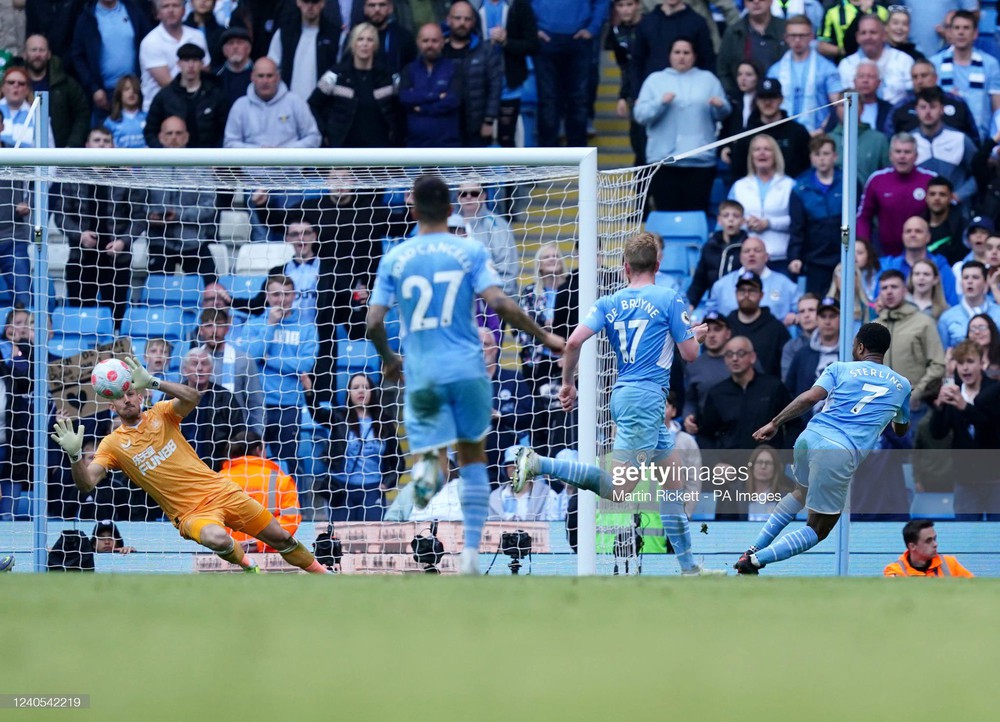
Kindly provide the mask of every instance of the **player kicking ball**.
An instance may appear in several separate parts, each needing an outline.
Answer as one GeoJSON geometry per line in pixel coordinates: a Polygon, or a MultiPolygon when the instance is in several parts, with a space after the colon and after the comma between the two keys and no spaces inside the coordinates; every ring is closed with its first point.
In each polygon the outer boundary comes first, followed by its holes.
{"type": "Polygon", "coordinates": [[[881,324],[869,323],[861,327],[853,341],[853,362],[836,362],[828,365],[812,388],[802,393],[771,421],[753,434],[754,439],[763,442],[774,437],[781,425],[795,418],[825,399],[825,407],[810,420],[794,445],[794,475],[798,487],[780,501],[754,543],[733,566],[740,575],[756,575],[764,566],[805,552],[827,537],[844,510],[851,481],[858,467],[876,445],[885,427],[891,422],[895,434],[902,435],[908,431],[911,387],[907,379],[882,363],[891,341],[891,333],[881,324]],[[804,507],[808,509],[807,526],[774,539],[804,507]]]}
{"type": "MultiPolygon", "coordinates": [[[[615,470],[611,475],[594,465],[539,456],[533,449],[523,447],[518,451],[512,485],[515,494],[520,492],[531,478],[541,474],[553,476],[579,488],[589,490],[608,500],[619,501],[637,485],[638,476],[631,479],[618,471],[638,463],[664,464],[673,448],[673,436],[664,423],[675,341],[684,361],[693,361],[708,330],[705,324],[690,328],[686,301],[673,290],[654,285],[660,250],[654,236],[642,233],[627,240],[624,251],[624,269],[629,286],[613,294],[600,298],[568,340],[563,362],[560,401],[564,410],[571,411],[575,406],[577,394],[575,375],[582,344],[603,329],[616,353],[618,376],[611,398],[611,411],[616,427],[613,456],[615,470]]],[[[660,510],[664,531],[672,544],[684,576],[725,574],[722,570],[705,570],[694,561],[689,525],[682,500],[661,501],[660,510]]]]}
{"type": "Polygon", "coordinates": [[[136,484],[152,496],[184,538],[193,540],[249,573],[260,573],[258,568],[226,531],[226,526],[253,536],[278,551],[288,563],[311,573],[324,574],[328,572],[305,546],[281,527],[269,511],[245,493],[238,485],[214,472],[199,458],[180,431],[180,421],[197,407],[201,393],[194,388],[155,378],[134,357],[123,360],[132,375],[132,384],[119,398],[108,400],[122,424],[100,442],[92,463],[86,466],[82,459],[83,427],[74,430],[69,419],[56,422],[52,438],[69,456],[74,483],[83,492],[92,491],[110,470],[121,469],[136,484]],[[143,410],[143,391],[155,388],[173,397],[143,410]]]}

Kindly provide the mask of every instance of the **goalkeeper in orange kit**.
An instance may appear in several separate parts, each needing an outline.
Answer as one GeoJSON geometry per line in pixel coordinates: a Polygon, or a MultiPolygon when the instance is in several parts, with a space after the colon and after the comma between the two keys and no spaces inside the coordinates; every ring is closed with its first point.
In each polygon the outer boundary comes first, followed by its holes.
{"type": "Polygon", "coordinates": [[[153,497],[184,538],[193,540],[213,551],[223,559],[253,573],[260,570],[226,531],[226,527],[249,534],[278,551],[288,563],[312,573],[328,573],[307,548],[279,525],[271,513],[233,482],[213,471],[199,458],[180,431],[180,420],[198,406],[201,393],[194,388],[155,378],[132,357],[123,360],[132,372],[132,385],[121,398],[109,401],[122,424],[100,442],[92,463],[86,466],[82,459],[83,427],[75,430],[69,420],[57,421],[52,437],[67,454],[71,462],[72,477],[77,487],[86,492],[93,490],[109,470],[120,469],[134,482],[153,497]],[[143,391],[155,388],[174,398],[143,409],[143,391]]]}

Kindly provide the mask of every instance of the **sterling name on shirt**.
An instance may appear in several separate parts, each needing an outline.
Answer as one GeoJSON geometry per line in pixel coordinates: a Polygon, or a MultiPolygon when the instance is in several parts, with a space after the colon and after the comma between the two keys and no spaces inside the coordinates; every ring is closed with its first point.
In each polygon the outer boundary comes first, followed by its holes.
{"type": "Polygon", "coordinates": [[[882,369],[867,367],[857,367],[849,370],[852,377],[864,376],[865,377],[874,377],[887,380],[891,384],[895,385],[898,391],[903,389],[902,385],[896,375],[890,372],[883,371],[882,369]]]}

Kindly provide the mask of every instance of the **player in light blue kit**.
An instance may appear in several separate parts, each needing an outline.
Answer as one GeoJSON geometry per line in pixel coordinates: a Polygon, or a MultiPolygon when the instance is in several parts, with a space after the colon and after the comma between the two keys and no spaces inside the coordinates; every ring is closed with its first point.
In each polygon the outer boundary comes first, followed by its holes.
{"type": "MultiPolygon", "coordinates": [[[[601,297],[568,339],[563,364],[560,400],[565,411],[573,410],[577,395],[575,376],[581,347],[586,340],[603,330],[616,353],[618,376],[611,397],[611,411],[616,427],[613,455],[614,470],[611,475],[594,465],[543,457],[527,447],[519,449],[512,484],[516,494],[534,475],[547,474],[612,501],[622,501],[641,479],[636,473],[630,476],[620,473],[628,467],[642,463],[663,465],[673,448],[673,436],[664,422],[675,342],[684,361],[692,361],[698,356],[700,344],[707,332],[707,325],[690,328],[686,301],[675,290],[655,285],[655,274],[658,267],[659,244],[651,234],[643,233],[627,240],[624,251],[624,265],[628,286],[612,295],[601,297]]],[[[664,531],[672,544],[684,575],[720,573],[703,570],[693,559],[688,521],[682,500],[662,502],[661,509],[664,531]]]]}
{"type": "Polygon", "coordinates": [[[771,421],[753,434],[754,439],[762,442],[771,439],[781,426],[826,399],[825,407],[810,420],[794,446],[794,473],[798,487],[780,501],[753,545],[740,558],[733,567],[742,575],[756,575],[765,565],[805,552],[827,537],[836,524],[845,506],[851,481],[859,465],[876,446],[885,427],[892,421],[894,433],[901,436],[908,431],[911,387],[907,379],[881,363],[891,341],[889,329],[876,323],[862,325],[854,340],[852,362],[836,362],[828,365],[812,388],[802,393],[771,421]],[[804,507],[808,509],[807,526],[774,539],[804,507]]]}
{"type": "Polygon", "coordinates": [[[462,574],[478,574],[478,551],[488,508],[489,488],[484,440],[492,421],[492,388],[488,380],[475,315],[475,298],[479,294],[498,315],[513,326],[528,333],[559,354],[566,347],[563,339],[540,328],[502,289],[486,248],[478,241],[447,234],[447,220],[452,210],[449,189],[441,177],[425,173],[414,181],[412,214],[419,224],[418,236],[401,243],[384,256],[378,271],[367,318],[367,333],[383,360],[383,373],[388,380],[398,379],[404,366],[399,356],[389,347],[384,319],[392,303],[399,303],[404,339],[405,357],[405,395],[404,418],[411,451],[422,458],[414,467],[414,505],[422,509],[442,485],[447,446],[456,445],[462,482],[461,491],[465,541],[460,563],[462,574]]]}

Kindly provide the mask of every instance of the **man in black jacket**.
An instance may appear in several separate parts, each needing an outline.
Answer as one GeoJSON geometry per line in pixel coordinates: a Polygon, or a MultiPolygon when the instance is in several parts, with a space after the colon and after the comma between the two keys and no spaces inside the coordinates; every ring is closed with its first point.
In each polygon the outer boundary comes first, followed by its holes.
{"type": "MultiPolygon", "coordinates": [[[[734,336],[726,345],[724,355],[731,376],[709,389],[704,408],[697,416],[697,433],[711,442],[710,448],[746,452],[730,457],[731,464],[742,465],[746,463],[750,451],[759,444],[751,437],[756,430],[767,423],[791,402],[791,394],[776,376],[758,373],[754,367],[757,356],[753,342],[743,336],[734,336]]],[[[787,425],[769,442],[777,448],[786,448],[787,425]]]]}
{"type": "Polygon", "coordinates": [[[387,67],[391,73],[397,74],[417,58],[417,47],[413,33],[402,26],[394,16],[394,6],[392,0],[366,0],[364,7],[364,19],[379,30],[379,49],[377,60],[387,67]]]}
{"type": "Polygon", "coordinates": [[[49,91],[49,115],[55,147],[82,147],[87,137],[87,132],[90,126],[90,103],[79,83],[67,74],[60,58],[52,56],[47,39],[41,35],[32,35],[25,40],[25,65],[34,91],[49,91]]]}
{"type": "MultiPolygon", "coordinates": [[[[763,293],[763,284],[759,275],[750,270],[739,276],[736,290],[738,309],[730,313],[727,320],[734,337],[738,336],[747,337],[755,350],[755,358],[759,359],[764,373],[779,378],[782,348],[790,339],[790,334],[782,322],[773,316],[769,308],[760,305],[763,293]]],[[[783,405],[774,412],[780,411],[783,405]]]]}
{"type": "MultiPolygon", "coordinates": [[[[785,164],[785,175],[792,179],[796,178],[810,167],[809,149],[810,135],[807,129],[797,121],[790,121],[768,129],[766,133],[774,138],[782,152],[785,164]]],[[[752,112],[748,124],[748,129],[754,129],[788,117],[787,113],[781,109],[783,98],[783,90],[780,82],[773,78],[766,78],[759,84],[755,100],[755,108],[752,112]]],[[[747,175],[749,147],[755,135],[751,135],[740,140],[734,145],[731,157],[731,177],[734,181],[747,175]]]]}
{"type": "Polygon", "coordinates": [[[204,71],[205,52],[200,46],[187,42],[178,49],[177,54],[180,71],[176,77],[155,96],[148,112],[144,133],[147,145],[152,148],[161,147],[158,137],[163,121],[168,117],[176,116],[185,120],[189,135],[188,148],[217,148],[222,146],[224,128],[223,114],[218,111],[223,106],[222,91],[214,77],[204,71]]]}
{"type": "Polygon", "coordinates": [[[465,0],[457,0],[451,6],[446,20],[449,31],[441,56],[454,60],[461,67],[463,76],[462,89],[462,144],[466,147],[477,147],[486,146],[492,143],[494,122],[498,116],[503,80],[502,58],[493,44],[484,41],[474,30],[476,23],[476,14],[471,4],[465,0]]]}
{"type": "MultiPolygon", "coordinates": [[[[481,35],[492,47],[502,49],[504,89],[517,91],[528,77],[527,58],[538,52],[539,44],[537,21],[529,0],[483,0],[479,12],[481,35]],[[500,22],[494,22],[498,16],[500,22]],[[499,7],[499,14],[494,10],[499,7]]],[[[504,147],[515,147],[514,139],[521,102],[519,94],[516,98],[501,98],[498,120],[498,143],[504,147]]]]}
{"type": "Polygon", "coordinates": [[[282,80],[292,92],[305,101],[310,97],[320,77],[337,62],[340,44],[341,27],[335,26],[324,13],[325,0],[296,0],[299,12],[279,19],[280,24],[271,41],[267,56],[279,66],[282,80]],[[296,66],[297,49],[300,42],[312,42],[315,46],[315,56],[310,56],[296,66]]]}

